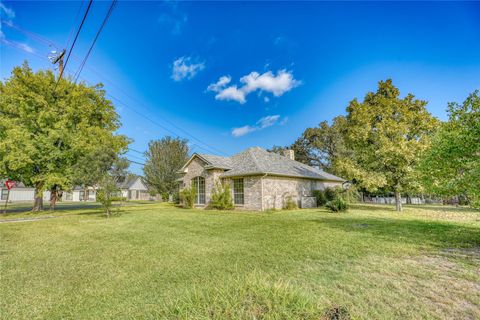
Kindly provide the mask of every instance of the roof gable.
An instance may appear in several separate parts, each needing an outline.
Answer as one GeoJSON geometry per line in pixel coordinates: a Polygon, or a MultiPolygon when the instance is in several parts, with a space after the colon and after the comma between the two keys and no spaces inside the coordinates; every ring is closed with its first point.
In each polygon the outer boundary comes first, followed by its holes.
{"type": "Polygon", "coordinates": [[[205,163],[205,168],[208,169],[218,168],[219,169],[223,169],[227,170],[232,168],[230,158],[226,157],[218,156],[214,155],[202,154],[194,153],[181,169],[179,171],[180,173],[184,173],[186,169],[194,159],[198,159],[205,163]]]}

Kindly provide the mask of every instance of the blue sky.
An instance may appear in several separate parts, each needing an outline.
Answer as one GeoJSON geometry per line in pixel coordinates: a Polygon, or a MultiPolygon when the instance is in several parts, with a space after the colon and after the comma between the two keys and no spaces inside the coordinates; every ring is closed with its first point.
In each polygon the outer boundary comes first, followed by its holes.
{"type": "MultiPolygon", "coordinates": [[[[120,115],[123,126],[120,131],[133,139],[132,148],[141,151],[146,149],[148,141],[174,134],[190,139],[194,151],[202,153],[232,154],[251,146],[267,147],[292,143],[306,128],[344,113],[348,102],[355,97],[362,98],[367,91],[375,90],[378,80],[392,78],[403,94],[410,92],[429,102],[428,109],[436,116],[446,120],[447,101],[464,101],[468,93],[480,87],[480,2],[459,3],[329,2],[121,2],[117,5],[89,58],[80,78],[89,83],[103,82],[120,115]]],[[[56,47],[47,44],[51,41],[60,49],[66,47],[72,28],[78,27],[80,2],[25,2],[1,1],[2,13],[0,71],[1,79],[8,77],[12,68],[26,59],[34,69],[53,68],[46,56],[56,47]],[[21,28],[23,32],[11,27],[10,22],[21,28]]],[[[111,3],[94,1],[67,68],[67,74],[75,73],[111,3]]],[[[141,162],[141,154],[129,152],[130,159],[141,162]]],[[[140,173],[140,165],[131,165],[134,171],[140,173]]],[[[87,6],[83,3],[80,16],[87,6]]]]}

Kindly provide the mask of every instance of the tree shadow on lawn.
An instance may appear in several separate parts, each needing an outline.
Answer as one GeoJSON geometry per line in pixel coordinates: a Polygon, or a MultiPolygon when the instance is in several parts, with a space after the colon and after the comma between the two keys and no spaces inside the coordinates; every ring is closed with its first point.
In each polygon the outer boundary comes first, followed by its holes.
{"type": "MultiPolygon", "coordinates": [[[[423,204],[419,205],[411,204],[404,204],[402,208],[409,210],[435,211],[449,212],[454,213],[464,213],[462,212],[470,213],[474,213],[478,212],[480,216],[480,211],[472,208],[459,206],[459,207],[448,205],[435,205],[423,204]]],[[[396,212],[394,204],[380,204],[360,203],[352,204],[351,207],[352,209],[362,211],[389,211],[396,212]]],[[[402,214],[400,211],[398,214],[402,214]]]]}
{"type": "Polygon", "coordinates": [[[440,248],[463,248],[480,247],[480,228],[459,225],[435,221],[407,220],[368,218],[370,217],[354,218],[334,216],[330,217],[324,217],[310,221],[323,224],[330,228],[339,229],[348,232],[353,232],[372,235],[386,241],[422,245],[429,245],[440,248]]]}

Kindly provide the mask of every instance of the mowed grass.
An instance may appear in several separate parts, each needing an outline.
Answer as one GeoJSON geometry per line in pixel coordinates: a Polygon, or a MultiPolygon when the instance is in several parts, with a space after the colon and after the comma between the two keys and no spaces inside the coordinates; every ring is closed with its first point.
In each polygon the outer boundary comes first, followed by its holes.
{"type": "MultiPolygon", "coordinates": [[[[409,207],[402,213],[396,213],[392,207],[357,205],[347,213],[332,213],[319,209],[261,213],[185,210],[162,204],[137,204],[123,208],[124,212],[112,218],[104,218],[98,209],[75,210],[43,214],[59,217],[37,221],[0,223],[0,250],[1,268],[0,303],[1,319],[323,319],[330,309],[339,308],[353,319],[480,319],[480,212],[464,209],[425,206],[409,207]]],[[[0,219],[12,219],[18,216],[13,214],[0,219]]],[[[21,217],[36,217],[27,213],[21,217]]]]}

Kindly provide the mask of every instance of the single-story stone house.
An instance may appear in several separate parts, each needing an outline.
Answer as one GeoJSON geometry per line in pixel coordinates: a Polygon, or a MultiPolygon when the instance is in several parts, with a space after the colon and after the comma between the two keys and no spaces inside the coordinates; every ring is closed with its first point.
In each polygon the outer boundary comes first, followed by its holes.
{"type": "Polygon", "coordinates": [[[210,201],[210,197],[217,181],[230,184],[235,206],[242,209],[263,211],[269,209],[282,209],[288,197],[297,202],[299,207],[312,207],[316,206],[315,200],[312,196],[312,190],[322,190],[328,187],[341,186],[345,180],[316,168],[295,161],[293,150],[286,150],[284,155],[269,152],[259,147],[253,147],[230,157],[194,153],[179,172],[183,175],[179,180],[181,189],[192,186],[197,189],[196,202],[196,207],[206,207],[210,201]]]}

